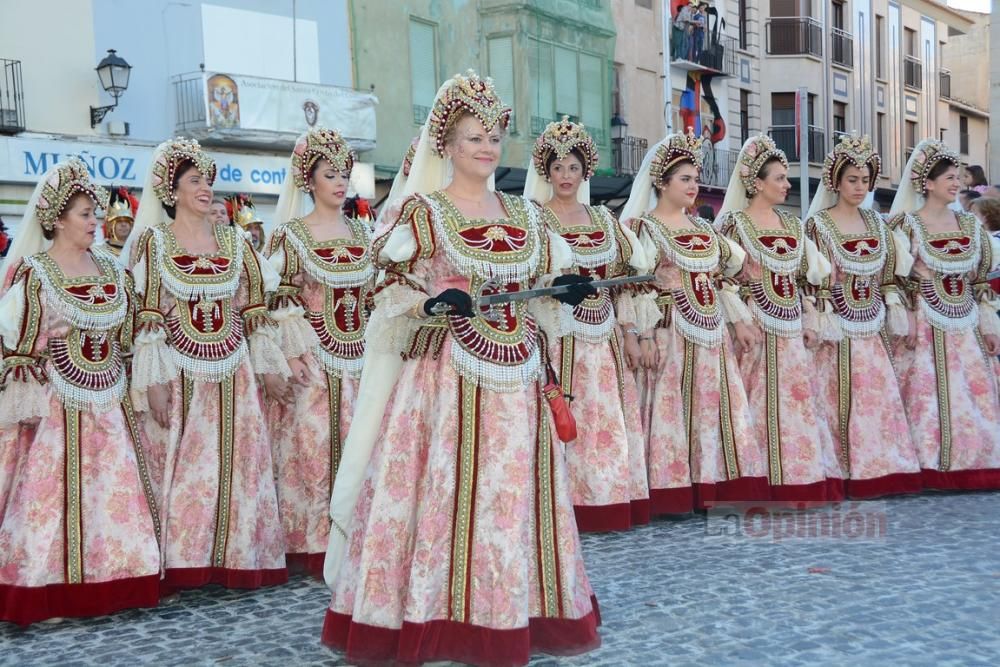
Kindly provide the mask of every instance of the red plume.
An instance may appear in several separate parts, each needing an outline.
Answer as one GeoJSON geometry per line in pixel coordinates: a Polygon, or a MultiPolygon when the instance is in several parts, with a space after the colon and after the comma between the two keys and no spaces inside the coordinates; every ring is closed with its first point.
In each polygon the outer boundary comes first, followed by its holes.
{"type": "Polygon", "coordinates": [[[227,211],[228,217],[231,222],[235,220],[235,197],[229,197],[225,199],[225,206],[227,211]]]}

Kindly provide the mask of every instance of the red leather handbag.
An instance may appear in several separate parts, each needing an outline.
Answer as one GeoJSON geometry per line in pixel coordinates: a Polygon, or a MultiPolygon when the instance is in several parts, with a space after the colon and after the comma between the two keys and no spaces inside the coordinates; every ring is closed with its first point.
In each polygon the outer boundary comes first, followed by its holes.
{"type": "Polygon", "coordinates": [[[560,440],[564,443],[569,443],[577,438],[577,428],[575,420],[557,377],[550,363],[548,363],[546,371],[546,377],[547,381],[542,390],[551,410],[556,432],[560,440]]]}

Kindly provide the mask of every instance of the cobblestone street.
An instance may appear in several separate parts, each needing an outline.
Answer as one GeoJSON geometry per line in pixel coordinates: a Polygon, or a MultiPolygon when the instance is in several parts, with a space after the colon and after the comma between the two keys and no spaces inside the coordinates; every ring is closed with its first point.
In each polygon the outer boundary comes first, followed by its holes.
{"type": "MultiPolygon", "coordinates": [[[[926,495],[809,512],[795,524],[755,513],[734,537],[739,517],[661,521],[629,533],[584,537],[587,566],[601,604],[603,645],[597,652],[573,658],[536,657],[532,665],[726,665],[730,664],[837,665],[859,664],[992,665],[1000,653],[1000,541],[1000,494],[926,495]],[[791,532],[818,525],[841,535],[829,538],[790,539],[791,532]],[[857,540],[862,524],[876,530],[857,540]]],[[[157,609],[127,612],[112,617],[35,626],[25,631],[0,623],[0,664],[7,665],[295,665],[338,665],[347,663],[318,642],[329,591],[320,582],[296,576],[287,586],[257,592],[230,592],[217,588],[185,593],[178,603],[157,609]]]]}

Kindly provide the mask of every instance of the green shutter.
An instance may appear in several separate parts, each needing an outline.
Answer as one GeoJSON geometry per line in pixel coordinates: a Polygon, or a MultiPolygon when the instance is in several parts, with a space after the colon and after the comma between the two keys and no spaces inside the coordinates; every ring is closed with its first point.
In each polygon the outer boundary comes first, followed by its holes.
{"type": "Polygon", "coordinates": [[[575,118],[579,118],[579,90],[577,60],[577,52],[555,46],[556,113],[560,115],[565,114],[575,118]]]}
{"type": "Polygon", "coordinates": [[[409,56],[411,75],[411,96],[414,109],[414,122],[423,123],[436,95],[437,89],[435,26],[421,21],[410,20],[410,33],[409,56]]]}
{"type": "Polygon", "coordinates": [[[604,100],[604,82],[603,63],[601,58],[588,54],[581,53],[579,58],[580,69],[581,120],[598,144],[606,144],[603,130],[605,123],[604,100]]]}
{"type": "Polygon", "coordinates": [[[515,108],[515,96],[513,56],[513,40],[511,36],[492,38],[488,40],[489,76],[493,79],[496,90],[502,101],[511,108],[515,108]]]}

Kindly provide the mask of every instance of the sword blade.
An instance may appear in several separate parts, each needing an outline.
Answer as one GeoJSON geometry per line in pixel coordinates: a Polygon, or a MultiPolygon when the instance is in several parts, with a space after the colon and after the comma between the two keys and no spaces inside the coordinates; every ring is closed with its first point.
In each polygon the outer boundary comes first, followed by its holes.
{"type": "MultiPolygon", "coordinates": [[[[523,301],[546,296],[551,296],[568,293],[573,284],[582,284],[584,283],[574,283],[572,284],[546,287],[510,292],[503,292],[478,296],[475,303],[479,306],[486,306],[523,301]]],[[[596,289],[632,284],[639,284],[654,281],[654,276],[650,275],[643,276],[625,277],[594,281],[587,283],[596,289]]]]}

